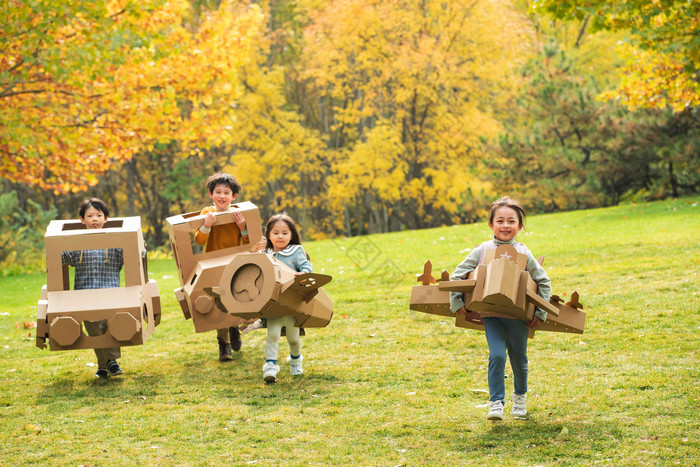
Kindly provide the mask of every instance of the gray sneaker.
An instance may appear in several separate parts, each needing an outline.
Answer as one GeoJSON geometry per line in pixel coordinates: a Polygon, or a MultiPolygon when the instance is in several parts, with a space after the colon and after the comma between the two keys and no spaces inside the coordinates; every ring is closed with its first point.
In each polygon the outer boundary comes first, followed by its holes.
{"type": "Polygon", "coordinates": [[[303,375],[303,365],[302,367],[303,356],[301,355],[296,359],[292,358],[291,355],[287,357],[287,361],[290,366],[290,374],[294,376],[303,375]]]}

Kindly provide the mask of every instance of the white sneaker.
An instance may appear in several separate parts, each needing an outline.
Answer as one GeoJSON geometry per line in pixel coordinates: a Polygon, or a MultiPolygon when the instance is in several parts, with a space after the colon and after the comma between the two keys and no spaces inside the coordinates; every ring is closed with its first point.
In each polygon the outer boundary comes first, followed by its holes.
{"type": "Polygon", "coordinates": [[[526,394],[519,395],[514,393],[512,398],[513,400],[513,404],[511,413],[514,417],[519,418],[525,418],[527,413],[526,406],[526,394]]]}
{"type": "Polygon", "coordinates": [[[287,361],[290,366],[290,373],[292,376],[303,375],[303,370],[302,363],[303,357],[301,354],[298,359],[292,359],[291,355],[287,357],[287,361]]]}
{"type": "Polygon", "coordinates": [[[488,420],[503,420],[504,417],[503,412],[504,406],[504,402],[499,400],[500,401],[490,401],[490,408],[487,417],[488,420]]]}
{"type": "Polygon", "coordinates": [[[264,373],[263,378],[266,383],[275,383],[277,374],[279,371],[279,366],[271,362],[266,362],[263,367],[263,371],[264,373]]]}

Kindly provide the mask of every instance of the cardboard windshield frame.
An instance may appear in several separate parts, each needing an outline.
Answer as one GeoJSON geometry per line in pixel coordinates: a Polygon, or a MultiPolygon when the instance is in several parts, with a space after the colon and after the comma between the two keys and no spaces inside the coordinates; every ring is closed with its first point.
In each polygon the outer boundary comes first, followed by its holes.
{"type": "Polygon", "coordinates": [[[223,224],[234,223],[234,211],[242,214],[245,220],[250,243],[225,249],[197,254],[193,251],[190,238],[191,234],[204,225],[205,215],[200,215],[201,211],[187,213],[168,217],[166,221],[168,228],[172,250],[177,264],[181,285],[185,284],[199,261],[248,251],[263,238],[261,222],[257,206],[250,202],[246,201],[231,205],[231,211],[220,213],[214,212],[216,219],[214,226],[223,224]]]}
{"type": "Polygon", "coordinates": [[[156,281],[148,279],[146,251],[139,217],[110,218],[101,229],[87,229],[80,220],[54,220],[48,224],[45,236],[47,280],[38,303],[36,345],[41,348],[45,348],[47,340],[51,350],[62,350],[117,347],[143,344],[151,336],[161,317],[160,297],[156,281]],[[62,251],[102,250],[111,248],[122,249],[124,261],[123,265],[124,283],[114,288],[72,290],[69,284],[69,268],[62,264],[62,251]],[[105,333],[99,336],[89,336],[84,332],[83,321],[97,322],[104,319],[108,322],[105,333]]]}

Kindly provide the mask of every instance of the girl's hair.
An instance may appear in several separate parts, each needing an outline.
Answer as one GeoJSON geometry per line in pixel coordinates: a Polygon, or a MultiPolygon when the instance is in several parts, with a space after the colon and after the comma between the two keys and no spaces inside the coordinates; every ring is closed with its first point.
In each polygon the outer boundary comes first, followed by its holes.
{"type": "Polygon", "coordinates": [[[226,186],[231,190],[234,195],[239,193],[241,187],[234,177],[226,173],[217,173],[207,178],[207,188],[209,193],[213,193],[217,185],[222,184],[226,186]]]}
{"type": "Polygon", "coordinates": [[[102,212],[105,217],[109,217],[109,210],[105,202],[97,198],[91,198],[83,200],[79,207],[79,214],[80,218],[84,218],[86,212],[89,207],[92,207],[102,212]]]}
{"type": "Polygon", "coordinates": [[[502,207],[507,207],[511,208],[516,211],[520,225],[524,227],[524,220],[526,216],[523,208],[519,202],[507,196],[504,196],[495,201],[491,205],[489,215],[489,224],[493,224],[493,222],[496,210],[502,207]]]}

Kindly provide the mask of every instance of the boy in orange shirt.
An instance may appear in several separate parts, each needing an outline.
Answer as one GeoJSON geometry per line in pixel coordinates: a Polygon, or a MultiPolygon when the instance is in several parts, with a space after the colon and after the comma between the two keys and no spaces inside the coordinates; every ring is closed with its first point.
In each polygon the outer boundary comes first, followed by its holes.
{"type": "MultiPolygon", "coordinates": [[[[216,216],[212,213],[230,211],[232,202],[235,200],[240,189],[240,185],[231,175],[224,173],[216,173],[207,179],[207,187],[209,195],[213,202],[213,206],[207,206],[201,211],[201,215],[206,215],[204,225],[196,231],[195,236],[196,243],[205,247],[206,252],[237,246],[249,243],[248,233],[244,216],[239,212],[233,212],[235,224],[229,224],[214,226],[216,216]]],[[[219,346],[219,361],[232,361],[232,350],[239,351],[242,344],[239,327],[217,329],[217,339],[219,346]]]]}

